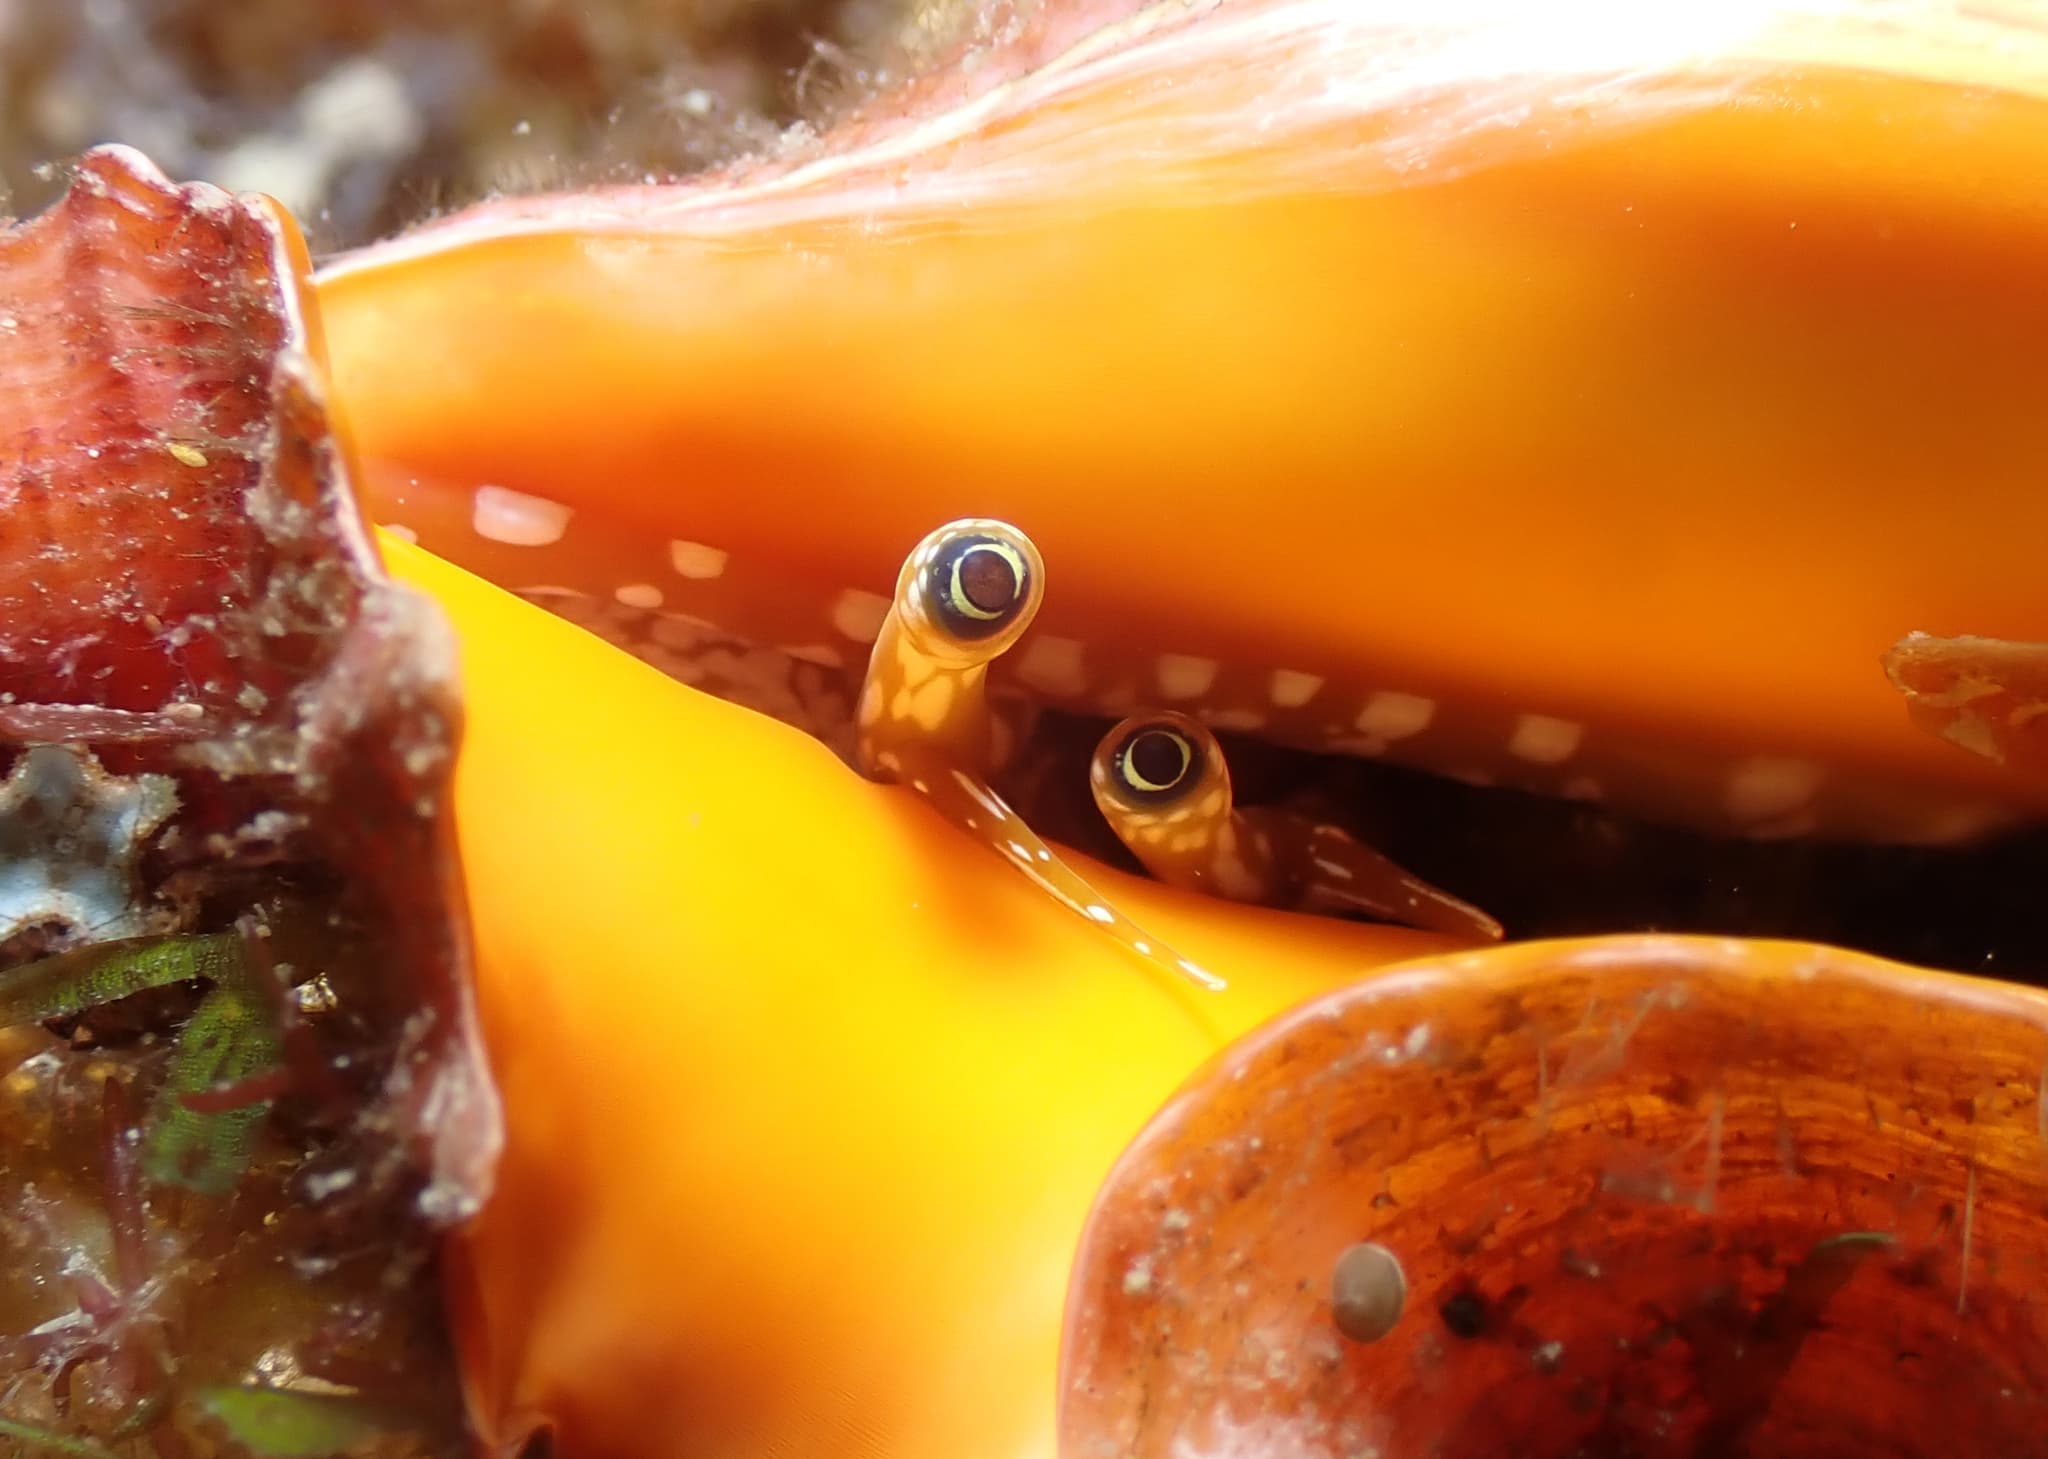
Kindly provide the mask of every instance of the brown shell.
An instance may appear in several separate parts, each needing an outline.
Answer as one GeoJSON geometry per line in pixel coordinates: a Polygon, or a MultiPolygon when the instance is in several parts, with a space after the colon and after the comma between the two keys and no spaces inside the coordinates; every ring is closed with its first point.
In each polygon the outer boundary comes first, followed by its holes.
{"type": "Polygon", "coordinates": [[[1645,937],[1521,945],[1412,965],[1319,1000],[1233,1046],[1153,1122],[1119,1164],[1091,1216],[1070,1298],[1061,1423],[1062,1459],[1564,1459],[1568,1456],[2024,1455],[2048,1452],[2048,1162],[2042,1101],[2048,997],[1801,944],[1645,937]],[[1338,1260],[1358,1242],[1383,1245],[1405,1270],[1406,1303],[1385,1337],[1363,1344],[1341,1332],[1332,1298],[1338,1260]]]}

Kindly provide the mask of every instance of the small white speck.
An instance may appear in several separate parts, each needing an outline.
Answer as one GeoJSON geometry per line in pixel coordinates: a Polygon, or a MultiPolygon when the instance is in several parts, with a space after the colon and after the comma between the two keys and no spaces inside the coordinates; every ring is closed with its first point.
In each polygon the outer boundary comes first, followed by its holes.
{"type": "Polygon", "coordinates": [[[650,584],[637,583],[619,586],[613,595],[621,605],[644,609],[659,609],[665,600],[660,589],[650,584]]]}
{"type": "Polygon", "coordinates": [[[1089,904],[1085,909],[1087,916],[1100,923],[1107,924],[1114,920],[1114,915],[1108,907],[1100,904],[1089,904]]]}
{"type": "Polygon", "coordinates": [[[1153,1278],[1149,1257],[1141,1257],[1128,1267],[1123,1280],[1123,1291],[1126,1296],[1144,1296],[1152,1290],[1153,1278]]]}
{"type": "Polygon", "coordinates": [[[387,534],[398,540],[414,545],[418,544],[418,534],[413,528],[399,524],[386,524],[384,528],[387,534]]]}
{"type": "Polygon", "coordinates": [[[341,1169],[329,1172],[315,1173],[307,1177],[305,1183],[306,1192],[312,1201],[319,1202],[351,1186],[357,1177],[354,1169],[341,1169]]]}

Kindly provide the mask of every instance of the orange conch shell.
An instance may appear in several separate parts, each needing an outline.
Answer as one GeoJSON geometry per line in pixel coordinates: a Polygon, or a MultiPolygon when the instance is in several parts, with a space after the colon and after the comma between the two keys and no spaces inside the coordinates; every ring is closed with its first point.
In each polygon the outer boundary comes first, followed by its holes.
{"type": "Polygon", "coordinates": [[[2038,1297],[2048,1245],[2042,1099],[2048,996],[1807,945],[1672,937],[1517,945],[1406,966],[1307,1005],[1234,1046],[1157,1118],[1120,1163],[1090,1220],[1072,1290],[1063,1379],[1062,1459],[1351,1459],[1563,1459],[1574,1456],[2040,1454],[2048,1405],[2048,1314],[2038,1297]],[[1344,1259],[1343,1322],[1332,1297],[1344,1259]]]}

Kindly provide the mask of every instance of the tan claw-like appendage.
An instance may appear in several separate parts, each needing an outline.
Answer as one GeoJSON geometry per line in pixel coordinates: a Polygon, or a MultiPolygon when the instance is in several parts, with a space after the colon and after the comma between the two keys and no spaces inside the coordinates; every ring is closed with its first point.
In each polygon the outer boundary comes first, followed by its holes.
{"type": "Polygon", "coordinates": [[[2039,777],[2048,776],[2048,645],[1974,636],[1947,638],[1914,632],[1899,641],[1882,659],[1893,686],[1905,697],[1912,720],[1931,733],[2015,771],[2039,777]]]}
{"type": "Polygon", "coordinates": [[[1500,940],[1503,928],[1491,916],[1414,875],[1339,829],[1278,808],[1236,808],[1227,764],[1213,733],[1188,715],[1162,710],[1125,719],[1100,741],[1091,766],[1091,791],[1112,829],[1153,875],[1163,882],[1233,900],[1311,912],[1361,912],[1384,920],[1484,940],[1500,940]]]}
{"type": "Polygon", "coordinates": [[[1133,924],[1060,859],[991,788],[985,775],[994,757],[993,726],[985,686],[987,666],[1024,633],[1043,598],[1043,564],[1035,547],[1020,530],[993,519],[963,519],[936,529],[906,559],[889,613],[876,639],[857,714],[856,761],[864,775],[910,787],[955,825],[1016,865],[1034,884],[1143,958],[1207,989],[1221,989],[1224,982],[1133,924]]]}

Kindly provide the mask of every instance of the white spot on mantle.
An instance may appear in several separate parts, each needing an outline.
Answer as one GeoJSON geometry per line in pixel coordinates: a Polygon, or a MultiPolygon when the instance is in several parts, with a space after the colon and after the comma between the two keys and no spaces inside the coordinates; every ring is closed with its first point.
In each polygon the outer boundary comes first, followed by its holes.
{"type": "Polygon", "coordinates": [[[492,485],[478,487],[473,499],[472,526],[476,533],[485,539],[513,546],[545,546],[561,541],[573,514],[571,508],[543,498],[492,485]]]}
{"type": "Polygon", "coordinates": [[[1817,791],[1824,775],[1820,766],[1804,760],[1774,757],[1755,757],[1738,763],[1730,770],[1723,794],[1724,808],[1738,821],[1749,823],[1787,815],[1805,807],[1817,791]]]}
{"type": "Polygon", "coordinates": [[[1326,682],[1322,676],[1288,669],[1279,669],[1272,672],[1270,683],[1270,697],[1275,705],[1282,708],[1299,708],[1308,703],[1320,690],[1326,682]]]}
{"type": "Polygon", "coordinates": [[[1365,734],[1388,741],[1412,736],[1426,729],[1434,718],[1437,702],[1428,698],[1398,691],[1381,691],[1372,695],[1360,710],[1355,721],[1355,727],[1365,734]]]}
{"type": "Polygon", "coordinates": [[[699,543],[679,539],[669,542],[669,555],[671,564],[678,575],[692,580],[707,580],[719,578],[725,571],[729,558],[725,551],[699,543]]]}
{"type": "Polygon", "coordinates": [[[1200,698],[1212,688],[1220,667],[1216,660],[1200,656],[1179,654],[1161,654],[1157,660],[1156,675],[1161,692],[1169,699],[1184,700],[1200,698]]]}
{"type": "Polygon", "coordinates": [[[1077,640],[1059,635],[1040,633],[1030,638],[1024,645],[1015,670],[1017,678],[1029,686],[1049,695],[1076,696],[1085,691],[1087,683],[1083,645],[1077,640]]]}
{"type": "Polygon", "coordinates": [[[1509,751],[1514,757],[1534,764],[1549,765],[1560,764],[1576,753],[1584,736],[1584,726],[1574,721],[1538,714],[1525,714],[1519,717],[1509,742],[1509,751]]]}
{"type": "Polygon", "coordinates": [[[851,589],[841,592],[832,607],[831,620],[835,629],[850,640],[871,644],[875,641],[890,610],[889,600],[864,590],[851,589]]]}

